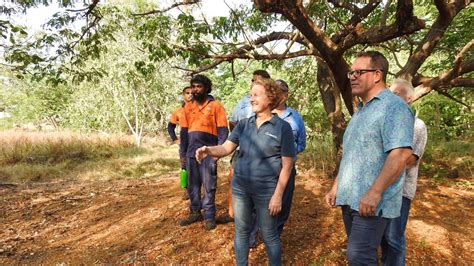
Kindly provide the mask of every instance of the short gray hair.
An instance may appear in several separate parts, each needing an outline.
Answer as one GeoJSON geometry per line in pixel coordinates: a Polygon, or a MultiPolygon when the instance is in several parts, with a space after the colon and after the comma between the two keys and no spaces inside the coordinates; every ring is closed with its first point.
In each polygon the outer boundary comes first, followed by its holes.
{"type": "Polygon", "coordinates": [[[410,97],[414,95],[414,89],[412,83],[405,79],[398,78],[392,81],[392,85],[398,84],[399,85],[404,89],[408,97],[409,95],[410,97]]]}

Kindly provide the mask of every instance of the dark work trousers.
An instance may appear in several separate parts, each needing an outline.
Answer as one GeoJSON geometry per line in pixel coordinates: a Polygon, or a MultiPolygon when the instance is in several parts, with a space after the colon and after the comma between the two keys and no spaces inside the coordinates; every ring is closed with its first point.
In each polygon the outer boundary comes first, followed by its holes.
{"type": "Polygon", "coordinates": [[[216,161],[210,156],[208,156],[202,160],[200,164],[193,158],[187,157],[186,166],[188,173],[188,183],[187,188],[190,200],[190,207],[191,211],[197,211],[204,210],[204,220],[215,220],[215,214],[216,210],[215,203],[215,197],[217,182],[217,168],[216,161]],[[204,194],[201,200],[201,185],[203,189],[204,194]]]}
{"type": "MultiPolygon", "coordinates": [[[[295,185],[296,169],[294,165],[290,174],[290,176],[282,198],[282,208],[277,218],[277,229],[280,237],[281,236],[284,226],[289,217],[295,185]]],[[[256,237],[258,232],[258,221],[256,221],[256,216],[254,211],[253,215],[254,221],[254,225],[250,234],[249,239],[249,246],[251,247],[255,246],[256,237]]]]}
{"type": "Polygon", "coordinates": [[[341,206],[342,214],[348,240],[347,253],[347,257],[349,261],[349,265],[378,265],[377,258],[377,249],[380,244],[387,224],[389,219],[378,216],[361,217],[358,211],[353,210],[347,205],[341,206]]]}
{"type": "Polygon", "coordinates": [[[291,208],[293,195],[295,187],[295,186],[296,169],[294,165],[291,171],[289,179],[282,198],[282,207],[281,211],[278,215],[277,224],[279,235],[281,236],[284,226],[289,217],[291,208]]]}

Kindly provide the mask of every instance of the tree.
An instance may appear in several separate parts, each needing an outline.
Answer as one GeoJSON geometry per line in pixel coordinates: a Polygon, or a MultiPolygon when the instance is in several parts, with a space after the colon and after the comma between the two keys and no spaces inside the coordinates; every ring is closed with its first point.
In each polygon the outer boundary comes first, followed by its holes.
{"type": "MultiPolygon", "coordinates": [[[[177,31],[166,35],[177,36],[171,41],[165,43],[165,38],[158,33],[154,39],[144,38],[144,43],[151,53],[157,46],[153,43],[160,43],[160,50],[169,50],[188,59],[190,64],[201,63],[192,73],[204,71],[224,62],[232,62],[237,59],[278,60],[306,56],[314,57],[318,64],[317,78],[319,90],[334,133],[336,146],[340,147],[346,122],[342,106],[343,101],[349,113],[353,113],[355,100],[352,96],[349,81],[346,77],[349,67],[348,61],[356,50],[374,47],[392,54],[400,69],[392,75],[410,80],[416,88],[416,100],[434,90],[454,99],[447,91],[454,87],[473,87],[474,81],[472,74],[474,63],[472,57],[473,33],[470,29],[474,22],[472,10],[467,8],[472,1],[466,0],[445,1],[435,0],[433,5],[425,1],[400,0],[395,3],[369,0],[364,6],[358,1],[310,1],[305,6],[302,0],[291,1],[277,0],[254,0],[255,8],[264,14],[259,14],[253,9],[240,8],[231,12],[229,19],[217,18],[211,23],[205,19],[197,20],[191,15],[182,12],[176,19],[177,31]],[[431,67],[422,65],[429,62],[430,55],[440,56],[446,61],[443,65],[448,68],[429,71],[431,67]],[[283,21],[290,21],[292,27],[287,31],[271,31],[272,22],[283,21]],[[274,42],[284,40],[286,49],[276,51],[274,42]],[[445,34],[451,37],[450,47],[443,46],[442,40],[445,34]],[[415,11],[424,13],[425,21],[417,17],[415,11]],[[399,57],[407,58],[403,66],[399,57]],[[463,11],[462,18],[454,19],[463,11]],[[416,10],[417,6],[428,7],[416,10]],[[242,38],[237,41],[239,33],[242,38]]],[[[160,10],[136,14],[140,16],[155,14],[142,26],[143,36],[149,37],[159,31],[151,25],[163,16],[160,10]]]]}
{"type": "MultiPolygon", "coordinates": [[[[137,36],[151,61],[160,62],[176,56],[186,60],[188,66],[174,66],[191,74],[210,70],[222,64],[230,64],[234,73],[239,73],[240,69],[234,69],[236,60],[261,60],[267,62],[282,60],[293,60],[299,57],[311,58],[317,62],[316,81],[314,88],[319,90],[339,152],[347,117],[344,112],[352,114],[357,100],[352,97],[349,81],[346,76],[355,51],[366,49],[381,49],[396,65],[395,70],[388,74],[394,77],[402,77],[412,81],[419,99],[433,90],[460,103],[470,106],[449,93],[452,88],[470,88],[474,87],[473,69],[474,65],[472,48],[474,34],[471,29],[474,22],[474,16],[470,0],[437,0],[433,2],[424,0],[371,1],[345,1],[335,0],[317,1],[253,0],[254,7],[242,5],[237,8],[231,8],[228,16],[209,19],[200,12],[200,1],[186,0],[162,7],[138,3],[128,15],[136,18],[137,36]]],[[[114,23],[103,23],[103,16],[118,13],[95,0],[90,4],[81,9],[69,10],[69,16],[57,16],[51,25],[59,25],[70,18],[76,18],[81,14],[88,18],[88,22],[81,32],[68,34],[72,38],[59,50],[71,59],[78,58],[84,60],[105,50],[102,38],[113,39],[114,23]],[[86,52],[76,54],[74,38],[86,52]]],[[[33,57],[23,49],[9,49],[5,55],[8,62],[26,62],[37,65],[50,59],[41,56],[33,57]]],[[[28,64],[15,65],[20,70],[31,69],[28,64]]],[[[69,69],[59,69],[60,75],[69,69]]],[[[467,89],[462,89],[462,93],[468,93],[467,89]]],[[[22,30],[16,29],[17,34],[22,30]]]]}

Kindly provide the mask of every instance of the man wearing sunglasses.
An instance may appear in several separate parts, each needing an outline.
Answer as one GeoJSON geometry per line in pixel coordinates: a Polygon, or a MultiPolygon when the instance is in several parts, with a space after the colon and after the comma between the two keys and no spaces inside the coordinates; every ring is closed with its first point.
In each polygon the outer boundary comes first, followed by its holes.
{"type": "Polygon", "coordinates": [[[350,265],[377,265],[377,248],[380,244],[386,226],[389,220],[399,216],[402,202],[402,189],[404,177],[404,170],[407,160],[410,156],[412,147],[414,117],[408,105],[401,99],[388,90],[386,84],[386,78],[388,71],[388,61],[381,53],[374,51],[367,51],[358,54],[347,76],[350,80],[353,95],[359,97],[361,101],[345,132],[343,142],[343,155],[338,174],[330,191],[326,196],[326,202],[330,207],[340,206],[348,240],[347,254],[350,265]]]}

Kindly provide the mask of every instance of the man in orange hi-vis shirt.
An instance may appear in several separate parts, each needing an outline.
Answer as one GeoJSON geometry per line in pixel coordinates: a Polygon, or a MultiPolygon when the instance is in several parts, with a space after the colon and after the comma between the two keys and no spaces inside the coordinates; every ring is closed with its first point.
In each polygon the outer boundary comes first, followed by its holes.
{"type": "Polygon", "coordinates": [[[210,79],[203,75],[196,75],[191,80],[191,84],[193,96],[193,101],[185,105],[185,113],[180,123],[181,128],[180,135],[180,150],[181,156],[186,156],[186,167],[188,174],[188,184],[187,188],[190,199],[190,212],[188,218],[184,219],[180,222],[180,226],[186,226],[201,220],[205,220],[204,227],[207,231],[216,228],[215,215],[216,211],[215,202],[215,195],[217,183],[217,159],[209,156],[199,163],[196,161],[195,154],[197,149],[204,146],[214,146],[224,143],[228,135],[228,124],[226,114],[223,105],[208,94],[212,91],[212,83],[210,79]],[[201,187],[202,185],[204,194],[201,199],[201,187]],[[203,215],[200,213],[203,208],[203,215]]]}
{"type": "MultiPolygon", "coordinates": [[[[175,130],[177,125],[180,125],[181,120],[184,115],[184,105],[192,100],[192,90],[190,86],[186,86],[182,91],[182,97],[183,99],[182,106],[173,112],[171,116],[170,121],[168,124],[167,129],[171,139],[174,143],[179,145],[179,139],[176,135],[175,130]]],[[[186,170],[186,158],[181,156],[180,152],[181,171],[181,175],[184,171],[185,176],[187,175],[186,170]]],[[[185,200],[189,199],[188,193],[186,187],[187,186],[182,186],[184,190],[184,193],[181,199],[185,200]]]]}
{"type": "Polygon", "coordinates": [[[179,144],[179,139],[176,134],[175,131],[177,124],[178,126],[182,116],[184,116],[184,107],[186,103],[191,102],[192,98],[192,90],[190,86],[186,86],[182,91],[182,95],[183,101],[181,107],[180,107],[173,112],[171,116],[170,121],[168,124],[167,129],[171,139],[175,144],[179,144]]]}

